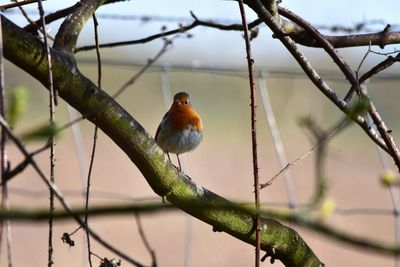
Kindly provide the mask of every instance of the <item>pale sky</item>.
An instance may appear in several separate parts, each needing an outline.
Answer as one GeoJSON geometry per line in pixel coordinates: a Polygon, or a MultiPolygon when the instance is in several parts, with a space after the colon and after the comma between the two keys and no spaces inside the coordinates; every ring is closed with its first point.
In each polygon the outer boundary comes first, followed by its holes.
{"type": "MultiPolygon", "coordinates": [[[[100,26],[100,42],[122,41],[142,38],[159,32],[162,25],[166,25],[168,29],[176,28],[178,22],[162,22],[156,21],[145,23],[136,20],[120,20],[102,19],[100,14],[139,15],[149,15],[167,17],[190,18],[189,11],[193,11],[200,19],[216,19],[230,22],[241,22],[237,3],[233,1],[209,0],[152,0],[134,0],[104,6],[98,10],[100,26]]],[[[243,41],[239,32],[222,32],[214,29],[204,28],[197,28],[191,31],[194,37],[190,39],[180,38],[174,42],[174,48],[170,51],[160,60],[160,64],[180,64],[202,66],[215,66],[237,68],[245,67],[243,41]]],[[[382,20],[393,25],[398,25],[393,29],[400,30],[400,18],[397,13],[400,8],[400,1],[396,0],[378,1],[364,1],[340,0],[336,1],[318,0],[283,0],[281,4],[315,25],[334,25],[350,26],[366,20],[382,20]]],[[[293,65],[291,57],[279,41],[271,39],[271,32],[264,27],[256,40],[252,42],[253,52],[258,67],[266,67],[285,68],[293,65]]],[[[155,54],[160,48],[163,41],[157,40],[148,44],[112,49],[104,49],[104,51],[120,52],[121,59],[139,63],[144,62],[155,54]]],[[[361,59],[367,48],[345,49],[339,50],[354,68],[361,59]]],[[[43,3],[48,12],[74,4],[76,0],[48,0],[43,3]]],[[[79,40],[79,44],[93,44],[93,25],[89,22],[79,40]]],[[[305,54],[312,60],[318,60],[321,53],[316,49],[302,48],[305,54]]],[[[322,67],[329,69],[332,65],[330,59],[323,60],[322,67]]],[[[382,59],[371,56],[366,63],[373,64],[382,59]]],[[[255,15],[251,10],[247,9],[248,20],[254,19],[255,15]]],[[[34,4],[26,8],[33,13],[38,9],[34,4]]],[[[387,46],[386,51],[400,49],[399,46],[387,46]]],[[[51,33],[55,33],[58,24],[51,24],[51,33]]],[[[22,17],[18,19],[22,26],[25,22],[22,17]]],[[[377,30],[382,30],[384,26],[378,25],[377,30]]],[[[13,19],[18,16],[5,14],[13,19]]],[[[113,53],[113,58],[120,57],[113,53]]],[[[381,51],[377,46],[374,50],[381,51]]],[[[183,24],[190,23],[184,20],[183,24]]]]}

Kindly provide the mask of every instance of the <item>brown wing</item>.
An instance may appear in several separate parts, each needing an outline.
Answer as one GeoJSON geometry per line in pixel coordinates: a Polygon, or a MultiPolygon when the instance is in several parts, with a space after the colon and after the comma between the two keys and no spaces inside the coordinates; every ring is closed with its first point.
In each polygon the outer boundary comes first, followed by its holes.
{"type": "Polygon", "coordinates": [[[158,138],[158,136],[162,126],[164,123],[166,119],[168,112],[163,116],[162,120],[159,125],[156,131],[155,138],[156,141],[158,138]]]}

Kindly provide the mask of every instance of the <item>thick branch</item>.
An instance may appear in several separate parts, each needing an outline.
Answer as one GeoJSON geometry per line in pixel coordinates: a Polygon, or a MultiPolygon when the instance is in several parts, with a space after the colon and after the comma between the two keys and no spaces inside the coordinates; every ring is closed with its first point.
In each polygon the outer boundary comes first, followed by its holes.
{"type": "MultiPolygon", "coordinates": [[[[396,44],[400,43],[400,32],[395,32],[387,31],[383,30],[382,32],[373,33],[353,34],[337,36],[323,35],[323,38],[331,44],[335,48],[341,48],[363,46],[373,45],[377,45],[383,48],[386,45],[392,44],[396,44]]],[[[289,35],[295,42],[304,46],[315,47],[322,47],[321,42],[310,35],[307,31],[296,24],[292,22],[283,20],[281,21],[286,23],[282,25],[285,30],[289,35]]],[[[291,12],[284,8],[278,7],[279,14],[291,20],[293,18],[291,12]]]]}
{"type": "Polygon", "coordinates": [[[69,54],[73,54],[76,44],[79,35],[83,27],[86,22],[93,14],[96,9],[107,0],[87,0],[75,9],[73,13],[69,17],[65,19],[60,28],[55,38],[54,44],[53,46],[54,48],[69,54]]]}
{"type": "MultiPolygon", "coordinates": [[[[253,221],[254,216],[239,209],[233,209],[227,210],[194,208],[191,204],[196,201],[205,202],[212,204],[226,203],[231,204],[230,202],[190,180],[182,173],[178,173],[154,140],[137,121],[133,118],[115,101],[103,91],[99,90],[96,86],[78,71],[73,59],[66,54],[52,49],[54,84],[58,91],[61,98],[65,99],[68,103],[83,114],[92,114],[95,109],[98,113],[88,118],[93,122],[105,133],[126,153],[141,172],[149,184],[156,193],[167,198],[172,203],[186,212],[213,226],[214,230],[223,231],[243,241],[255,245],[255,235],[253,221]]],[[[300,236],[293,230],[274,220],[263,217],[261,221],[261,248],[271,256],[282,261],[286,266],[317,266],[321,264],[317,257],[300,236]]],[[[47,66],[44,56],[43,45],[40,40],[22,30],[3,17],[5,45],[4,49],[6,58],[30,74],[44,84],[47,84],[47,66]]],[[[70,42],[65,43],[70,46],[70,42]]]]}

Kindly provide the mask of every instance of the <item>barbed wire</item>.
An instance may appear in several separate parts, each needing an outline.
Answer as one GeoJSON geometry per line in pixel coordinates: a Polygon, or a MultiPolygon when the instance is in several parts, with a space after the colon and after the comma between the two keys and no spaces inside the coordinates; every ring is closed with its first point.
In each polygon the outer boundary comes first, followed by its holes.
{"type": "MultiPolygon", "coordinates": [[[[240,77],[247,78],[246,69],[239,67],[228,67],[205,65],[195,63],[193,64],[154,64],[149,68],[148,72],[159,72],[166,69],[170,71],[183,72],[195,72],[202,73],[225,76],[240,77]]],[[[299,68],[293,68],[255,67],[255,73],[269,72],[267,74],[285,77],[290,76],[290,77],[297,76],[304,76],[304,72],[299,68]]],[[[112,66],[123,68],[134,67],[136,68],[143,67],[143,62],[115,59],[103,59],[102,64],[112,66]]],[[[319,70],[320,75],[331,80],[336,80],[343,81],[343,77],[339,71],[324,69],[319,70]]],[[[373,76],[373,80],[377,79],[380,80],[391,80],[398,81],[400,77],[397,73],[389,73],[380,73],[373,76]]],[[[78,64],[84,64],[93,65],[97,64],[95,59],[87,57],[78,57],[77,60],[78,64]]]]}
{"type": "MultiPolygon", "coordinates": [[[[134,14],[130,14],[100,13],[97,15],[98,19],[108,20],[137,21],[144,23],[156,22],[157,23],[189,23],[193,22],[193,18],[190,15],[186,16],[166,16],[143,14],[144,15],[134,14]]],[[[318,29],[336,33],[340,32],[349,34],[359,32],[372,32],[381,31],[388,23],[382,19],[365,19],[361,21],[353,23],[353,25],[342,25],[338,24],[330,25],[325,25],[321,24],[316,26],[318,29]]],[[[239,20],[224,18],[217,18],[209,17],[207,18],[202,18],[203,21],[211,21],[222,24],[240,24],[239,20]]],[[[11,9],[1,13],[8,15],[20,15],[19,10],[11,9]]],[[[26,9],[26,13],[31,16],[38,16],[37,11],[26,9]]],[[[400,24],[391,24],[391,30],[393,31],[400,30],[400,24]]],[[[53,10],[51,11],[46,11],[46,14],[57,12],[53,10]]]]}

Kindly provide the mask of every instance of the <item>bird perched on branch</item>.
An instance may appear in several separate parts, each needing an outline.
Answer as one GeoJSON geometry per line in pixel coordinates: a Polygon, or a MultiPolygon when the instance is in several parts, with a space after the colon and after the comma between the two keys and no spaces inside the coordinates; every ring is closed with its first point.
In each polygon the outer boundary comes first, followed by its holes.
{"type": "Polygon", "coordinates": [[[159,146],[167,153],[169,160],[170,160],[169,152],[177,155],[179,167],[179,171],[181,171],[181,164],[179,158],[179,154],[194,150],[202,140],[203,136],[202,129],[202,122],[200,116],[194,109],[191,104],[189,95],[185,92],[180,92],[175,94],[172,105],[168,112],[164,116],[156,132],[155,139],[159,146]]]}

